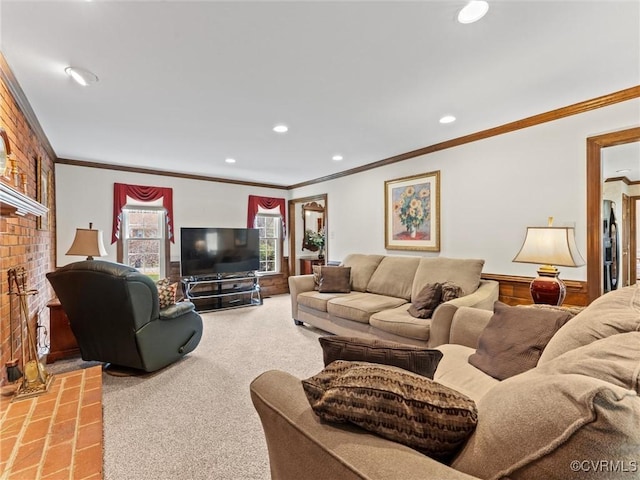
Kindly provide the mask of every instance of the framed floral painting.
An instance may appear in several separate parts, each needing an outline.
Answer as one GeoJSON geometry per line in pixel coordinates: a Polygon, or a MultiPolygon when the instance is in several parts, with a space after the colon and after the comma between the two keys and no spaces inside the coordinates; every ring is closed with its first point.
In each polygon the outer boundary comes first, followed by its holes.
{"type": "Polygon", "coordinates": [[[407,250],[440,251],[440,170],[423,174],[391,180],[385,182],[385,248],[392,250],[407,250]]]}

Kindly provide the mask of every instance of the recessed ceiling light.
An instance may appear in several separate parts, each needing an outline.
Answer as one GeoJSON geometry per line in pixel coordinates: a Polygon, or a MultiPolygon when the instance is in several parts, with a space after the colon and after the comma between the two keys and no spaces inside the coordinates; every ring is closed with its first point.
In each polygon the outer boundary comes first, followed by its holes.
{"type": "Polygon", "coordinates": [[[621,170],[616,170],[616,173],[628,173],[632,170],[630,169],[619,169],[621,170]]]}
{"type": "Polygon", "coordinates": [[[79,84],[83,86],[87,86],[92,84],[98,82],[98,77],[93,73],[87,70],[82,68],[69,66],[70,67],[65,68],[65,73],[73,79],[79,84]]]}
{"type": "Polygon", "coordinates": [[[277,133],[285,133],[288,131],[288,127],[287,126],[283,124],[280,124],[273,127],[273,131],[277,133]]]}
{"type": "Polygon", "coordinates": [[[472,0],[464,7],[460,11],[457,18],[460,23],[464,24],[468,24],[473,23],[481,19],[487,12],[489,8],[488,2],[483,0],[472,0]]]}
{"type": "Polygon", "coordinates": [[[455,122],[456,118],[455,116],[451,115],[446,115],[441,118],[440,118],[439,122],[442,124],[446,124],[455,122]]]}
{"type": "Polygon", "coordinates": [[[225,162],[229,164],[233,164],[237,162],[236,161],[234,158],[227,158],[226,157],[225,162]]]}
{"type": "Polygon", "coordinates": [[[337,154],[332,157],[332,160],[336,161],[340,161],[343,160],[343,156],[338,154],[337,154]]]}

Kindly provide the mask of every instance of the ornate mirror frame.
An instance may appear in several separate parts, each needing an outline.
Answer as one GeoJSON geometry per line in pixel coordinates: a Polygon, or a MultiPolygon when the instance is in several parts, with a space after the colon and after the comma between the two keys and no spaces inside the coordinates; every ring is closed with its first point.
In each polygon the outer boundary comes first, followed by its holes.
{"type": "Polygon", "coordinates": [[[303,230],[302,249],[304,250],[317,251],[319,248],[315,245],[308,243],[308,238],[306,234],[307,230],[320,233],[325,226],[325,207],[314,201],[302,205],[303,230]]]}

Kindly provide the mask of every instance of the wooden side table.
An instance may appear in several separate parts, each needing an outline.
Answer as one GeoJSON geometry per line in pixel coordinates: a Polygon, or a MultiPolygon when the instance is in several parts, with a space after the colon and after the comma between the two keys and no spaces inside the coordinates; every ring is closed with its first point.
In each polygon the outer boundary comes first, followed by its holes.
{"type": "Polygon", "coordinates": [[[314,273],[313,272],[313,266],[320,265],[325,265],[324,259],[320,260],[321,259],[316,259],[300,258],[300,275],[310,274],[314,273]]]}
{"type": "Polygon", "coordinates": [[[47,305],[50,311],[50,351],[47,357],[47,363],[52,363],[59,359],[71,357],[80,355],[80,351],[75,337],[71,329],[69,320],[58,299],[54,298],[47,305]]]}

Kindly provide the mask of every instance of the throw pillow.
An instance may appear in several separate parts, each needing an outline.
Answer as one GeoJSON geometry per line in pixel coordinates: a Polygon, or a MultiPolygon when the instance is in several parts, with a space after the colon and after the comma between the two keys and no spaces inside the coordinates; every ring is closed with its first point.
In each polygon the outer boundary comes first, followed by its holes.
{"type": "Polygon", "coordinates": [[[321,276],[318,291],[322,293],[350,293],[350,278],[351,268],[349,267],[333,266],[321,266],[321,276]]]}
{"type": "Polygon", "coordinates": [[[177,289],[177,283],[171,284],[169,278],[164,278],[156,282],[156,286],[158,291],[159,304],[159,308],[163,309],[175,304],[177,289]]]}
{"type": "Polygon", "coordinates": [[[419,318],[431,318],[434,310],[441,303],[442,290],[442,286],[439,282],[425,285],[412,302],[412,304],[407,311],[414,317],[419,318]]]}
{"type": "Polygon", "coordinates": [[[443,355],[439,350],[430,349],[373,339],[339,336],[325,336],[318,338],[323,350],[323,358],[325,367],[337,360],[367,362],[394,366],[432,379],[435,371],[443,355]]]}
{"type": "Polygon", "coordinates": [[[498,301],[494,305],[494,314],[480,336],[476,352],[469,357],[468,361],[472,365],[498,380],[503,380],[535,367],[545,347],[551,338],[572,316],[569,312],[543,309],[512,307],[498,301]]]}
{"type": "Polygon", "coordinates": [[[314,265],[313,267],[312,265],[312,270],[314,281],[314,290],[319,290],[320,281],[321,277],[321,266],[319,265],[314,265]]]}
{"type": "Polygon", "coordinates": [[[442,303],[458,298],[462,296],[463,292],[462,288],[456,284],[452,282],[446,282],[441,283],[442,289],[441,303],[442,303]]]}
{"type": "Polygon", "coordinates": [[[625,477],[624,472],[630,473],[630,478],[637,478],[636,466],[640,449],[640,431],[637,420],[640,416],[640,396],[638,396],[640,368],[639,332],[631,332],[611,336],[568,352],[545,364],[516,377],[510,378],[494,386],[478,402],[478,414],[481,420],[473,434],[452,464],[455,469],[479,478],[521,480],[616,479],[625,477]],[[602,460],[613,463],[595,465],[602,460]]]}
{"type": "Polygon", "coordinates": [[[393,441],[407,445],[435,458],[445,461],[453,455],[473,431],[477,422],[477,410],[474,402],[463,394],[420,375],[395,367],[362,362],[347,362],[339,360],[332,363],[316,376],[302,381],[303,387],[313,410],[322,420],[345,423],[349,422],[393,441]]]}

